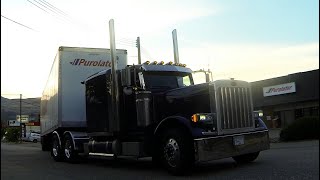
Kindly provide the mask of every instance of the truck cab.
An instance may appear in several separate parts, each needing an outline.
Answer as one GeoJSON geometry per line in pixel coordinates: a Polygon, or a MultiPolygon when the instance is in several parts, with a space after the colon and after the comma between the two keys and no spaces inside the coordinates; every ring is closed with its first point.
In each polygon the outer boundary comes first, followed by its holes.
{"type": "Polygon", "coordinates": [[[253,161],[261,151],[269,148],[268,131],[263,122],[253,116],[253,109],[250,84],[246,82],[237,80],[221,80],[194,85],[192,74],[192,70],[181,64],[147,62],[142,64],[129,66],[117,72],[118,87],[116,88],[120,96],[115,104],[112,100],[112,85],[113,87],[111,70],[102,71],[91,76],[85,80],[86,92],[86,107],[88,135],[91,139],[88,143],[88,150],[92,153],[111,153],[117,156],[132,156],[141,157],[152,156],[155,163],[161,163],[172,173],[180,173],[191,166],[196,162],[232,157],[239,162],[253,161]],[[119,107],[119,115],[114,115],[114,105],[119,107]]]}

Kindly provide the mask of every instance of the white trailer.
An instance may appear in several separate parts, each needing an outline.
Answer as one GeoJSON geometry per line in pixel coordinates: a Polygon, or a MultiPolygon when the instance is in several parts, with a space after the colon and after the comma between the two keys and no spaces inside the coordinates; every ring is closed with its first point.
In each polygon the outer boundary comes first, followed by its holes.
{"type": "MultiPolygon", "coordinates": [[[[52,132],[56,131],[60,128],[64,128],[64,130],[73,129],[86,128],[86,119],[85,86],[81,82],[91,75],[102,70],[111,69],[111,53],[109,49],[97,48],[69,47],[59,47],[59,48],[52,66],[51,71],[41,98],[41,115],[40,119],[41,123],[41,137],[49,136],[52,132]]],[[[122,69],[126,67],[127,63],[127,51],[118,49],[116,52],[117,65],[118,69],[122,69]]]]}

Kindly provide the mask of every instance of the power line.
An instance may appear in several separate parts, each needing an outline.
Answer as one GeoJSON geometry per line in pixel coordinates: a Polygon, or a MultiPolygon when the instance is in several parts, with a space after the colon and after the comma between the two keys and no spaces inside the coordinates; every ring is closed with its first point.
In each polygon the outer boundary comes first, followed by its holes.
{"type": "Polygon", "coordinates": [[[67,14],[58,8],[57,8],[48,2],[44,0],[39,0],[42,2],[46,4],[52,8],[56,10],[61,14],[65,16],[68,16],[68,14],[67,14]]]}
{"type": "Polygon", "coordinates": [[[37,31],[35,30],[34,29],[23,24],[13,20],[9,18],[2,15],[0,16],[2,17],[17,24],[24,27],[34,31],[37,31]]]}
{"type": "Polygon", "coordinates": [[[45,3],[41,1],[33,0],[35,2],[43,7],[48,10],[52,12],[59,17],[64,18],[64,19],[69,21],[68,16],[67,18],[67,14],[66,16],[64,12],[64,14],[58,13],[57,13],[55,9],[56,9],[58,8],[52,9],[53,8],[49,6],[45,3]]]}
{"type": "Polygon", "coordinates": [[[41,3],[36,0],[32,0],[35,2],[46,9],[56,14],[58,14],[50,8],[49,9],[47,5],[46,7],[46,5],[41,3]]]}
{"type": "Polygon", "coordinates": [[[61,17],[59,13],[58,15],[55,11],[53,11],[50,9],[45,5],[44,5],[41,3],[35,0],[32,0],[36,3],[34,3],[29,0],[27,0],[27,1],[35,6],[40,9],[53,16],[56,18],[65,22],[66,20],[69,21],[66,19],[63,18],[65,17],[61,17]],[[52,12],[54,13],[52,15],[51,11],[52,12]],[[43,7],[40,7],[41,5],[43,7]],[[40,6],[38,6],[39,4],[40,6]],[[47,11],[48,9],[49,11],[47,11]],[[51,12],[49,12],[50,10],[51,12]]]}
{"type": "Polygon", "coordinates": [[[49,14],[49,12],[40,7],[32,2],[28,0],[27,1],[35,6],[49,14]]]}

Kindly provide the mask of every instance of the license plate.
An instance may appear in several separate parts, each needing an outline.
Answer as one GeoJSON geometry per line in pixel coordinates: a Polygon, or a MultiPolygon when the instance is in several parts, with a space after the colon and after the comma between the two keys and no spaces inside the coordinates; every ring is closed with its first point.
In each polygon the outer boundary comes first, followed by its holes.
{"type": "Polygon", "coordinates": [[[244,143],[244,136],[243,135],[241,136],[234,136],[233,139],[233,144],[237,146],[239,145],[243,145],[244,143]]]}

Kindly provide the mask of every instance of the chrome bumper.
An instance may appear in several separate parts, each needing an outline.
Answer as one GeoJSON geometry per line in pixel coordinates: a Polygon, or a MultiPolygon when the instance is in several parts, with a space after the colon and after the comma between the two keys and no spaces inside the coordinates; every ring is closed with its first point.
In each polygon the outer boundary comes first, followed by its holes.
{"type": "Polygon", "coordinates": [[[261,131],[251,132],[220,136],[204,138],[195,139],[194,142],[195,155],[195,159],[197,162],[214,160],[219,159],[231,157],[244,154],[256,152],[269,149],[270,147],[268,130],[263,130],[261,131]],[[240,145],[234,145],[234,136],[243,136],[244,140],[244,144],[240,145]]]}

